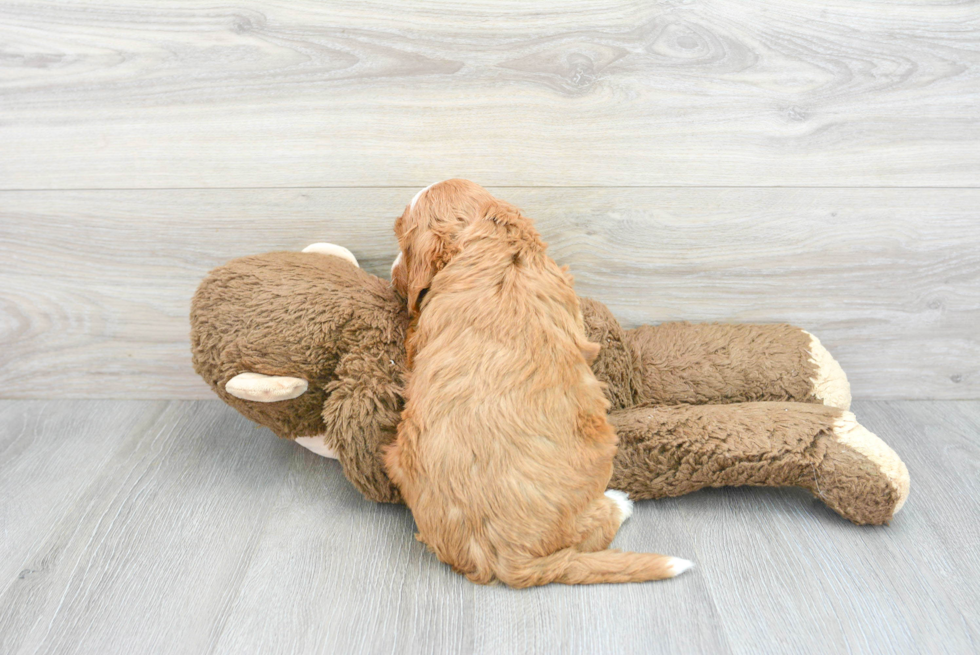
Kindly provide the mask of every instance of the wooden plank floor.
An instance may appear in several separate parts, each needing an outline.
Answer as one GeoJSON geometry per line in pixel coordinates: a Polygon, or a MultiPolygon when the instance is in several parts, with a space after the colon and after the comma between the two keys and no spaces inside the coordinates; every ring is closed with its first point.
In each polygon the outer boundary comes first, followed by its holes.
{"type": "Polygon", "coordinates": [[[913,483],[908,503],[889,527],[858,527],[845,522],[802,491],[757,489],[708,490],[678,499],[643,502],[617,538],[618,547],[669,553],[696,560],[696,570],[664,583],[583,587],[553,586],[523,591],[472,585],[437,562],[412,536],[413,522],[406,508],[368,503],[343,479],[337,463],[317,457],[254,426],[218,401],[30,401],[0,400],[0,640],[1,653],[517,653],[977,652],[980,630],[980,401],[858,401],[854,409],[863,423],[891,443],[907,463],[913,483]]]}

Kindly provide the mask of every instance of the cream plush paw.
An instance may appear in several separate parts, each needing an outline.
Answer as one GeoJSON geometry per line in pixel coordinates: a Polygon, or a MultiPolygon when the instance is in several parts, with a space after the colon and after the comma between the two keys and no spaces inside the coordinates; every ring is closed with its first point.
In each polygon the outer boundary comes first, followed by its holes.
{"type": "Polygon", "coordinates": [[[901,509],[907,499],[910,489],[910,478],[908,470],[895,451],[882,440],[859,423],[852,412],[844,412],[834,424],[834,433],[838,442],[856,451],[875,464],[891,486],[898,497],[892,512],[893,515],[901,509]]]}
{"type": "Polygon", "coordinates": [[[621,515],[620,525],[628,519],[633,514],[633,503],[625,492],[614,490],[607,490],[605,493],[606,496],[615,502],[620,511],[621,515]]]}
{"type": "Polygon", "coordinates": [[[847,519],[859,525],[879,525],[888,523],[903,506],[909,494],[910,485],[909,472],[897,454],[887,444],[856,421],[852,412],[840,412],[817,438],[810,453],[800,463],[798,484],[809,490],[829,507],[847,519]]]}
{"type": "Polygon", "coordinates": [[[337,459],[336,453],[325,444],[325,439],[323,435],[308,437],[298,437],[294,439],[295,443],[305,448],[318,455],[328,458],[337,459]]]}
{"type": "Polygon", "coordinates": [[[814,372],[811,380],[813,387],[813,395],[820,400],[823,404],[845,410],[849,409],[851,402],[851,391],[846,375],[840,365],[815,336],[808,332],[803,332],[811,338],[808,350],[811,363],[814,367],[814,372]]]}
{"type": "Polygon", "coordinates": [[[315,243],[304,248],[302,252],[307,253],[313,253],[336,256],[350,261],[354,266],[359,267],[358,262],[352,253],[347,249],[338,245],[326,243],[315,243]]]}

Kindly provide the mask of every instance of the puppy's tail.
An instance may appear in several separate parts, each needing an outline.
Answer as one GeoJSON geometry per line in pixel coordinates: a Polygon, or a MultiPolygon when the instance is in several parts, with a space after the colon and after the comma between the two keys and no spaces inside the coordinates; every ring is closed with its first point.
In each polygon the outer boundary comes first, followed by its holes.
{"type": "Polygon", "coordinates": [[[561,550],[547,556],[526,561],[499,575],[501,580],[511,586],[520,588],[554,583],[575,584],[621,583],[659,580],[674,577],[693,567],[693,562],[680,558],[649,553],[640,553],[606,550],[595,552],[583,552],[571,548],[561,550]]]}

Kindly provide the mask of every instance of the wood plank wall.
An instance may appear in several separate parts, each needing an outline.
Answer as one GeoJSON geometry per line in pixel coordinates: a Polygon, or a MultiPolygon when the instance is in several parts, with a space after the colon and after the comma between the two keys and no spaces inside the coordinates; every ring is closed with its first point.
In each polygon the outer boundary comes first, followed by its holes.
{"type": "Polygon", "coordinates": [[[859,398],[976,398],[980,396],[980,15],[977,3],[745,1],[707,2],[312,2],[82,2],[0,2],[0,398],[205,398],[210,394],[190,368],[186,321],[190,296],[205,271],[235,256],[329,240],[349,247],[373,273],[385,274],[395,250],[391,222],[419,187],[454,175],[474,179],[535,216],[556,260],[571,265],[581,293],[606,301],[627,325],[672,320],[796,323],[816,333],[841,361],[859,398]]]}

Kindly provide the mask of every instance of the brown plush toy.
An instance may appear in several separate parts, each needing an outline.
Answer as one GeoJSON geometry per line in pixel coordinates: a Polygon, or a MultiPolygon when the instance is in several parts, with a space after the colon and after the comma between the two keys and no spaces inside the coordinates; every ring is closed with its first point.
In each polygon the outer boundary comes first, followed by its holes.
{"type": "MultiPolygon", "coordinates": [[[[889,446],[858,423],[849,411],[850,391],[843,370],[814,336],[790,325],[666,324],[624,330],[603,304],[583,298],[582,307],[590,340],[603,346],[593,366],[613,405],[609,415],[620,440],[610,488],[626,491],[634,500],[682,495],[708,486],[802,486],[844,517],[858,524],[884,524],[902,507],[910,489],[906,466],[889,446]]],[[[315,244],[302,253],[280,252],[240,258],[212,271],[194,295],[191,314],[194,368],[223,400],[250,419],[319,453],[338,459],[347,478],[370,500],[400,503],[399,494],[383,470],[382,450],[393,441],[400,412],[407,310],[391,283],[362,271],[350,251],[330,244],[315,244]]]]}

